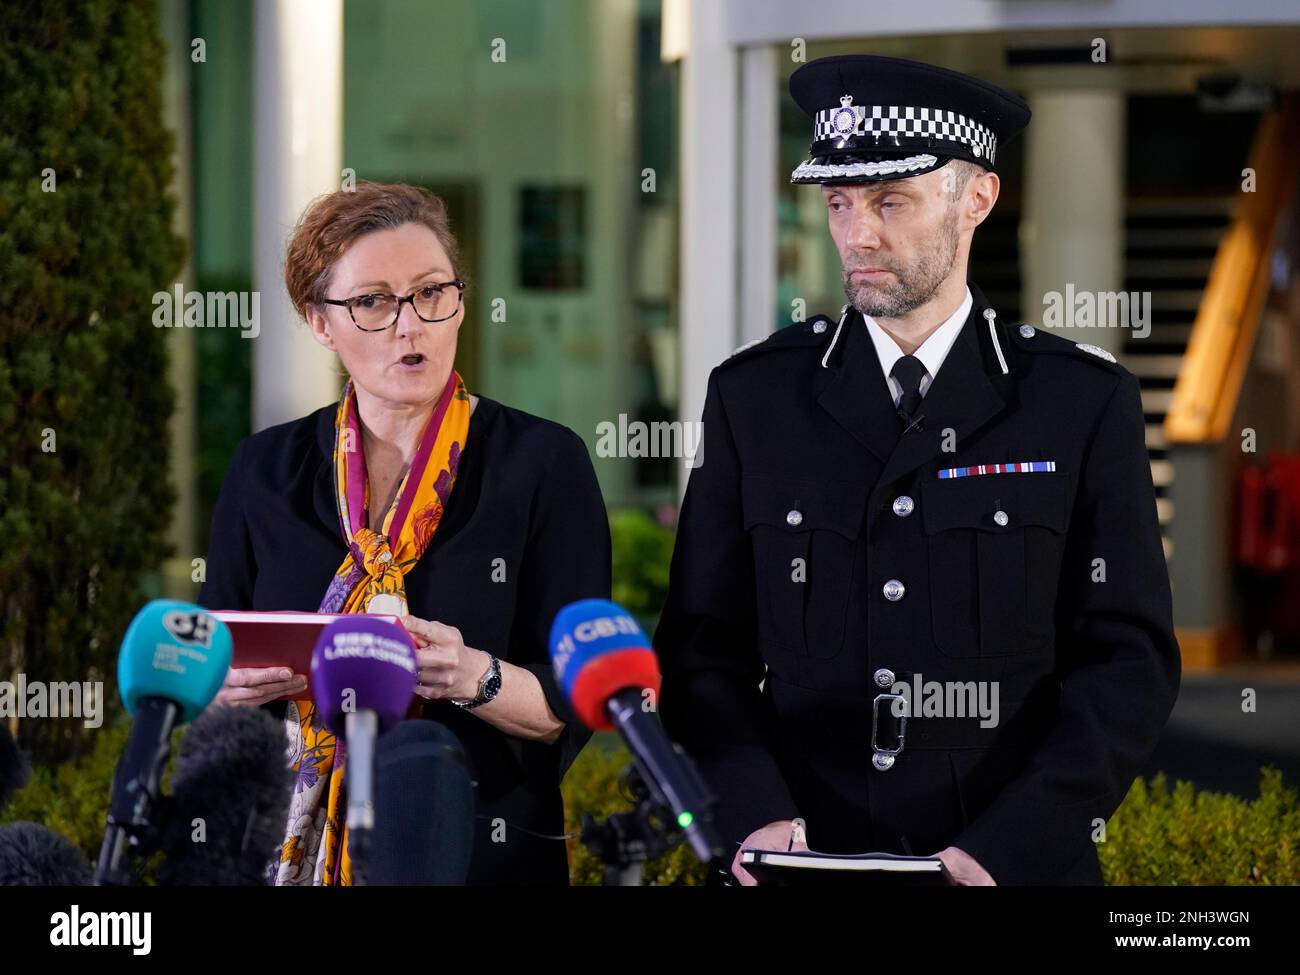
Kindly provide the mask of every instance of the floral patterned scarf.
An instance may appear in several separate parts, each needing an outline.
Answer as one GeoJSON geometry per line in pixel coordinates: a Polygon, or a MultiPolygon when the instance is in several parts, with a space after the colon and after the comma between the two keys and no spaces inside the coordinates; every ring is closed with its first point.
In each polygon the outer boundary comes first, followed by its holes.
{"type": "MultiPolygon", "coordinates": [[[[460,375],[453,370],[426,426],[414,458],[378,531],[369,527],[370,496],[355,395],[351,381],[344,388],[336,413],[333,458],[340,526],[350,551],[330,582],[318,612],[407,614],[404,577],[423,555],[438,526],[453,485],[468,430],[471,403],[460,375]]],[[[351,885],[351,866],[347,848],[345,777],[345,749],[317,720],[315,704],[290,701],[285,720],[296,783],[275,880],[276,885],[351,885]]]]}

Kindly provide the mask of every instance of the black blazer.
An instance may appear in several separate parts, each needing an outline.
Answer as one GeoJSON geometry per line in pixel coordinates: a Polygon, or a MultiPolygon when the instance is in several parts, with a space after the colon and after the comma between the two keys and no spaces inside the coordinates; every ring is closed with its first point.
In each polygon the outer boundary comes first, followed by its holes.
{"type": "MultiPolygon", "coordinates": [[[[589,737],[569,709],[553,678],[548,649],[549,629],[558,610],[574,600],[611,595],[611,547],[607,515],[585,443],[569,429],[481,397],[471,419],[459,470],[444,516],[427,551],[405,580],[411,614],[459,627],[466,643],[535,673],[551,708],[568,726],[551,745],[506,735],[479,717],[445,701],[425,704],[424,717],[441,721],[463,742],[476,783],[477,820],[469,883],[568,883],[565,843],[533,835],[558,836],[564,831],[560,780],[589,737]],[[506,842],[492,842],[493,820],[505,821],[506,842]],[[505,581],[493,581],[497,559],[504,559],[505,581]]],[[[332,462],[334,405],[252,435],[238,445],[214,511],[201,604],[212,609],[315,611],[347,551],[337,522],[332,462]]],[[[268,705],[281,716],[284,704],[268,705]]]]}
{"type": "Polygon", "coordinates": [[[1093,825],[1110,817],[1151,751],[1176,697],[1181,672],[1136,378],[1118,364],[1040,328],[991,325],[983,316],[988,304],[973,284],[974,306],[921,405],[923,419],[904,433],[862,316],[851,311],[841,328],[823,318],[789,327],[713,370],[704,407],[705,463],[692,472],[681,513],[668,598],[655,639],[664,672],[660,716],[720,795],[721,828],[733,842],[772,820],[803,817],[814,850],[932,854],[951,843],[969,853],[1000,883],[1100,883],[1093,825]],[[978,718],[922,713],[915,699],[896,760],[873,765],[873,706],[879,709],[877,745],[895,747],[900,730],[880,694],[918,677],[924,682],[980,682],[999,691],[999,721],[983,728],[978,718]],[[939,478],[940,469],[1050,459],[1055,470],[939,478]]]}

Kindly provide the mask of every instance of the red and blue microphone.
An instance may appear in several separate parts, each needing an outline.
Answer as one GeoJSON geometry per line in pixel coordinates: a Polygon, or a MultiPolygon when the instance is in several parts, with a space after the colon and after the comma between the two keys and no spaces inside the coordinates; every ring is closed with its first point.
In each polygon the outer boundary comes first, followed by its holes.
{"type": "Polygon", "coordinates": [[[696,855],[706,864],[722,856],[724,850],[712,821],[713,799],[686,754],[668,738],[655,712],[660,683],[658,659],[639,624],[627,610],[608,600],[589,599],[569,604],[558,613],[551,630],[550,651],[556,679],[577,717],[592,731],[616,730],[626,743],[638,772],[656,801],[671,811],[673,821],[681,828],[696,855]]]}

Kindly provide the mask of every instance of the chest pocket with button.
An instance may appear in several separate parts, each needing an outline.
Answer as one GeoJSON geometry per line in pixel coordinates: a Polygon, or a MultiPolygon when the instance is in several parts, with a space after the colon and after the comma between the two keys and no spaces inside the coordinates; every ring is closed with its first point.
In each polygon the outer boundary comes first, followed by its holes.
{"type": "Polygon", "coordinates": [[[858,545],[870,486],[857,483],[798,479],[780,475],[745,473],[742,478],[743,521],[752,541],[760,643],[799,655],[827,658],[837,655],[843,643],[848,603],[858,572],[858,545]]]}
{"type": "Polygon", "coordinates": [[[1068,519],[1066,476],[1058,471],[980,475],[940,480],[930,473],[922,486],[921,510],[931,573],[931,610],[934,639],[939,650],[952,657],[1002,656],[1044,649],[1053,643],[1056,590],[1068,519]]]}

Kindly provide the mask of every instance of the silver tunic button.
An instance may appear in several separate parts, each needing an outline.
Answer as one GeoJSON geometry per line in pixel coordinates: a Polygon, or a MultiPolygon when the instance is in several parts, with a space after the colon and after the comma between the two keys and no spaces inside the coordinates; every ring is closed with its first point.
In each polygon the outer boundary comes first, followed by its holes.
{"type": "Polygon", "coordinates": [[[873,676],[874,681],[877,686],[883,688],[891,688],[895,682],[895,676],[893,672],[886,668],[876,670],[873,676]]]}
{"type": "Polygon", "coordinates": [[[904,597],[905,587],[903,583],[896,579],[891,579],[886,582],[882,588],[883,593],[886,599],[890,601],[897,601],[904,597]]]}
{"type": "Polygon", "coordinates": [[[1004,510],[999,510],[994,513],[993,518],[996,524],[1000,526],[1007,526],[1009,519],[1007,514],[1004,510]]]}
{"type": "Polygon", "coordinates": [[[793,509],[787,513],[786,518],[787,524],[793,527],[797,527],[802,523],[803,519],[802,513],[798,509],[793,509]]]}
{"type": "Polygon", "coordinates": [[[821,334],[826,331],[827,325],[824,320],[818,320],[814,322],[812,327],[815,334],[821,334]]]}
{"type": "Polygon", "coordinates": [[[895,762],[895,756],[881,753],[877,753],[872,755],[872,763],[874,768],[881,771],[886,771],[892,768],[895,762]]]}
{"type": "Polygon", "coordinates": [[[1023,324],[1019,326],[1019,334],[1024,338],[1030,338],[1034,336],[1035,332],[1035,327],[1029,324],[1023,324]]]}
{"type": "Polygon", "coordinates": [[[913,499],[905,494],[894,499],[892,506],[893,513],[897,516],[901,517],[905,517],[911,514],[915,506],[913,499]]]}

